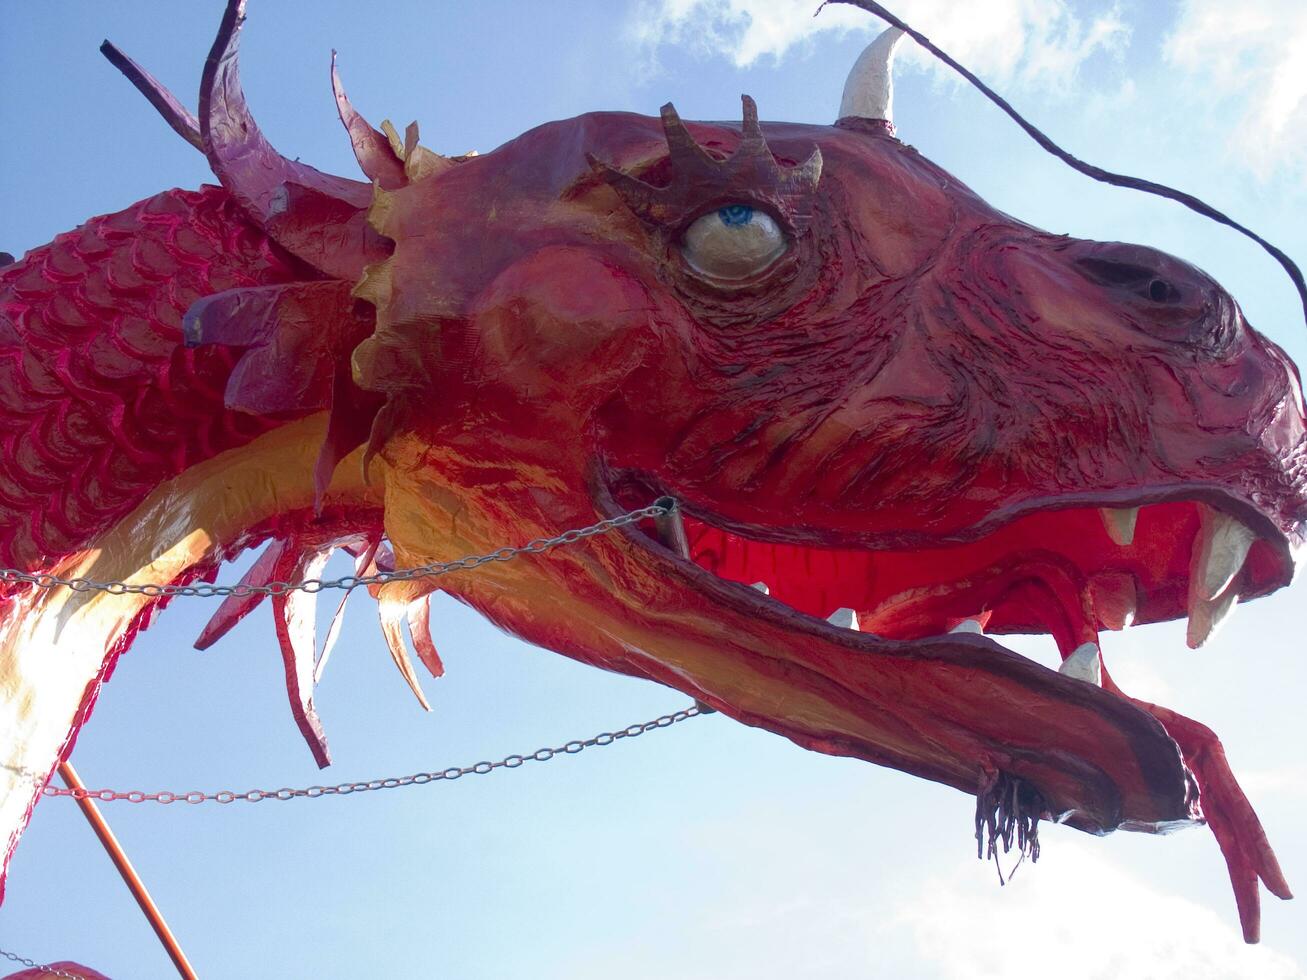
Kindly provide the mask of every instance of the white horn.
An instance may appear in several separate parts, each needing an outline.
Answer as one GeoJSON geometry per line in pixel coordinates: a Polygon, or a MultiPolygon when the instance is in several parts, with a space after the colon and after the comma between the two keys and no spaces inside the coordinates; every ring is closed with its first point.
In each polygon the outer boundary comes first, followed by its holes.
{"type": "Polygon", "coordinates": [[[893,121],[893,95],[892,62],[896,46],[905,33],[901,30],[891,26],[878,36],[863,52],[854,64],[844,87],[838,119],[856,118],[893,121]]]}

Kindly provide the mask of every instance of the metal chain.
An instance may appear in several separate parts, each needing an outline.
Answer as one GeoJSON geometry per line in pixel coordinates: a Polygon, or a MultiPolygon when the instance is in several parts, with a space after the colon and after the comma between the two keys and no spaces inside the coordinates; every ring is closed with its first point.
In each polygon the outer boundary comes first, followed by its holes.
{"type": "MultiPolygon", "coordinates": [[[[67,578],[47,573],[30,573],[14,568],[0,568],[0,582],[28,583],[44,590],[63,586],[78,592],[101,591],[113,594],[141,594],[149,596],[218,596],[281,595],[297,590],[314,593],[327,589],[352,590],[361,586],[439,576],[549,550],[644,520],[671,514],[677,505],[672,498],[662,498],[652,505],[582,528],[569,530],[555,537],[535,539],[520,547],[505,547],[491,553],[363,576],[347,576],[332,580],[308,579],[297,582],[274,581],[260,585],[129,583],[120,581],[104,582],[77,577],[67,578]]],[[[499,768],[515,769],[528,762],[547,762],[559,755],[575,755],[589,747],[606,746],[696,717],[707,710],[697,705],[613,732],[603,732],[586,740],[573,740],[553,748],[542,748],[526,755],[512,754],[498,761],[366,781],[293,789],[206,792],[156,792],[72,789],[46,785],[42,790],[43,796],[114,801],[171,803],[180,801],[192,804],[250,802],[342,795],[459,779],[466,775],[486,775],[499,768]]],[[[81,976],[0,949],[0,956],[21,965],[64,980],[86,980],[81,976]]],[[[28,776],[39,781],[38,775],[28,772],[28,776]]]]}
{"type": "Polygon", "coordinates": [[[613,732],[604,732],[587,739],[569,741],[558,747],[539,749],[529,754],[513,754],[495,762],[483,761],[475,764],[401,776],[295,789],[201,792],[157,792],[75,789],[46,785],[42,791],[44,796],[113,801],[201,804],[208,802],[227,804],[238,801],[255,803],[267,800],[285,801],[298,798],[310,799],[426,784],[437,781],[450,781],[466,775],[486,775],[500,768],[515,769],[529,762],[546,762],[560,755],[575,755],[590,747],[600,747],[670,726],[711,711],[697,705],[613,732]]]}
{"type": "Polygon", "coordinates": [[[42,964],[2,949],[0,949],[0,956],[31,969],[35,969],[43,973],[68,980],[87,980],[82,974],[73,974],[46,964],[42,964]]]}
{"type": "Polygon", "coordinates": [[[473,569],[491,562],[504,562],[526,554],[538,554],[564,544],[569,544],[647,519],[667,515],[675,509],[675,500],[662,498],[654,504],[586,527],[569,530],[551,538],[539,538],[519,547],[504,547],[488,554],[469,556],[446,562],[439,562],[361,576],[348,575],[332,580],[310,579],[296,582],[276,581],[258,585],[239,583],[234,585],[199,583],[183,585],[155,583],[106,582],[77,577],[67,578],[48,573],[29,573],[16,568],[0,568],[0,584],[11,582],[31,584],[42,590],[64,586],[76,592],[102,591],[111,594],[141,594],[154,597],[193,596],[197,597],[266,595],[279,596],[294,591],[314,593],[329,589],[351,590],[363,586],[440,576],[454,572],[473,569]]]}

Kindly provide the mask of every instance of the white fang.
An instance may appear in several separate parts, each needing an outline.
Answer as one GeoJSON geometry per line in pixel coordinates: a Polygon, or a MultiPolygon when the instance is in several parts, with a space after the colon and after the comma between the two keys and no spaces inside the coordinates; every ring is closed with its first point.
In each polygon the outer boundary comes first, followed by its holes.
{"type": "Polygon", "coordinates": [[[1196,599],[1212,600],[1224,593],[1243,566],[1251,546],[1256,539],[1255,533],[1240,521],[1224,513],[1206,511],[1195,550],[1192,573],[1196,599]]]}
{"type": "Polygon", "coordinates": [[[856,613],[852,608],[842,607],[833,612],[827,619],[833,625],[847,629],[859,631],[860,627],[856,613]]]}
{"type": "Polygon", "coordinates": [[[1139,509],[1140,508],[1101,508],[1100,512],[1106,531],[1113,542],[1122,548],[1132,544],[1135,533],[1139,509]]]}
{"type": "Polygon", "coordinates": [[[1062,663],[1059,668],[1059,673],[1094,684],[1101,687],[1101,662],[1099,647],[1090,641],[1076,648],[1062,663]]]}

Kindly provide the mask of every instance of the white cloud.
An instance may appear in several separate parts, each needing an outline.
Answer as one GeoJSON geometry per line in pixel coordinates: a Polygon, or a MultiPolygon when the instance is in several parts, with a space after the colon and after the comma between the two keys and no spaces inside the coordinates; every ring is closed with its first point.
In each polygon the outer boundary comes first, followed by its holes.
{"type": "Polygon", "coordinates": [[[1245,0],[1236,7],[1217,0],[1183,0],[1176,24],[1164,47],[1167,64],[1188,74],[1191,95],[1202,109],[1216,118],[1228,118],[1225,130],[1231,134],[1231,151],[1243,159],[1259,176],[1268,177],[1278,166],[1307,167],[1307,57],[1307,6],[1300,0],[1245,0]]]}
{"type": "Polygon", "coordinates": [[[925,881],[916,895],[905,895],[897,915],[883,926],[886,936],[911,935],[919,958],[948,980],[976,980],[1045,974],[1064,980],[1182,980],[1193,977],[1286,980],[1307,976],[1286,956],[1264,946],[1248,947],[1227,920],[1190,900],[1152,888],[1079,843],[1059,839],[1035,869],[1025,869],[999,894],[974,874],[960,873],[925,881]]]}
{"type": "MultiPolygon", "coordinates": [[[[1105,5],[1087,21],[1077,16],[1065,0],[979,0],[964,4],[951,0],[898,0],[893,11],[988,81],[1058,88],[1068,83],[1081,63],[1098,51],[1112,51],[1128,42],[1128,30],[1114,5],[1105,5]]],[[[819,33],[859,31],[870,37],[884,26],[867,12],[847,5],[829,5],[815,18],[816,0],[646,0],[637,10],[632,26],[637,41],[649,49],[665,42],[686,45],[730,58],[737,66],[746,66],[763,57],[781,58],[819,33]]],[[[951,70],[909,45],[901,50],[904,58],[951,75],[951,70]]]]}

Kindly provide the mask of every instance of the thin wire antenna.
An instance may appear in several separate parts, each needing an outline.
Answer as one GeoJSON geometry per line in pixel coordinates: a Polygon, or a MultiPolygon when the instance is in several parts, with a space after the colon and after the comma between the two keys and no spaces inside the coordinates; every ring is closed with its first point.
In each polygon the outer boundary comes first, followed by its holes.
{"type": "Polygon", "coordinates": [[[1012,119],[1045,150],[1079,172],[1100,182],[1141,191],[1178,202],[1199,214],[1232,228],[1257,243],[1280,264],[1294,284],[1303,307],[1305,324],[1307,321],[1307,284],[1299,267],[1287,254],[1255,232],[1193,195],[1157,182],[1105,170],[1081,160],[1062,148],[1039,129],[1029,122],[1002,97],[990,88],[974,74],[920,33],[874,0],[823,0],[817,14],[829,3],[843,3],[858,7],[878,17],[907,34],[934,56],[948,65],[978,89],[1012,119]]]}

